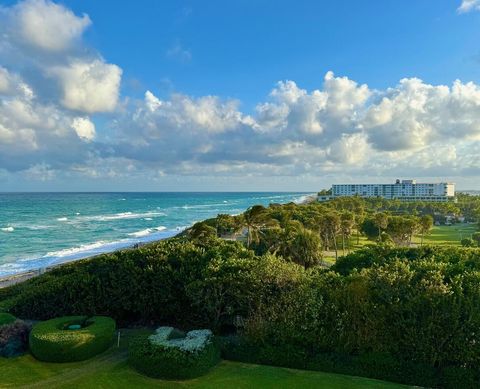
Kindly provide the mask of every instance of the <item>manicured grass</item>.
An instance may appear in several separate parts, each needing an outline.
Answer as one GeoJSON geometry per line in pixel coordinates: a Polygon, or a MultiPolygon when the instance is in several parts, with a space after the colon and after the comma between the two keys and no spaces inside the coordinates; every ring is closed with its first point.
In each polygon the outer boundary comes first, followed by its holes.
{"type": "Polygon", "coordinates": [[[0,387],[5,388],[21,387],[56,388],[70,387],[79,388],[141,388],[150,387],[170,389],[183,388],[221,389],[236,388],[298,388],[361,389],[365,388],[384,389],[404,388],[405,386],[376,380],[326,373],[298,370],[224,361],[203,377],[183,382],[156,380],[141,375],[131,368],[126,361],[127,356],[126,349],[129,340],[140,331],[125,330],[120,348],[113,347],[104,353],[92,359],[81,362],[60,364],[39,362],[29,355],[11,359],[0,358],[0,387]]]}
{"type": "MultiPolygon", "coordinates": [[[[446,246],[444,245],[460,246],[461,239],[466,238],[470,238],[473,233],[478,231],[476,224],[465,224],[460,224],[436,226],[434,226],[431,231],[430,234],[424,237],[424,244],[439,245],[446,246]]],[[[414,238],[414,243],[420,244],[420,237],[418,236],[414,238]]]]}
{"type": "MultiPolygon", "coordinates": [[[[424,236],[423,243],[425,245],[454,246],[461,247],[461,239],[466,238],[470,238],[473,233],[478,231],[477,224],[466,224],[462,223],[461,224],[434,226],[429,234],[424,236]]],[[[368,239],[364,236],[360,236],[358,240],[356,234],[354,233],[346,247],[346,254],[353,251],[360,249],[368,244],[375,244],[375,242],[368,239]]],[[[335,251],[323,251],[323,260],[326,265],[329,266],[335,263],[335,251]]],[[[421,241],[421,237],[418,235],[412,239],[413,246],[420,246],[421,241]]],[[[340,238],[337,242],[338,248],[338,256],[344,256],[340,238]]]]}

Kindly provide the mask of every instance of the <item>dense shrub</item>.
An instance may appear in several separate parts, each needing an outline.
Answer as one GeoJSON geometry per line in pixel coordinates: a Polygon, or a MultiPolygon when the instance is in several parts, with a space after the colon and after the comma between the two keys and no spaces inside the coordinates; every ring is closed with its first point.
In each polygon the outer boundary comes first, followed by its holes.
{"type": "Polygon", "coordinates": [[[0,312],[0,327],[4,325],[9,324],[15,321],[16,320],[15,316],[12,315],[8,313],[4,313],[0,312]]]}
{"type": "Polygon", "coordinates": [[[479,371],[475,372],[470,369],[466,369],[461,367],[448,367],[443,370],[442,379],[442,383],[445,388],[450,389],[462,388],[463,389],[476,389],[480,387],[480,376],[478,372],[479,371]]]}
{"type": "Polygon", "coordinates": [[[197,377],[204,374],[219,362],[220,354],[217,344],[213,338],[213,334],[208,330],[196,330],[183,334],[175,330],[171,327],[160,327],[155,334],[138,340],[130,346],[129,363],[141,372],[149,376],[157,378],[174,379],[188,379],[197,377]]]}
{"type": "Polygon", "coordinates": [[[0,356],[5,357],[12,357],[20,355],[27,351],[28,347],[28,343],[29,333],[31,329],[31,325],[23,321],[19,320],[15,320],[14,322],[0,326],[0,356]]]}
{"type": "Polygon", "coordinates": [[[256,267],[265,265],[239,243],[218,240],[206,248],[177,238],[131,250],[126,250],[67,265],[13,287],[4,293],[4,306],[17,316],[40,320],[61,316],[86,314],[110,316],[123,323],[131,323],[140,320],[147,322],[170,322],[182,327],[204,327],[216,329],[226,323],[231,323],[236,314],[246,315],[261,282],[254,273],[256,267]]]}
{"type": "Polygon", "coordinates": [[[89,318],[82,316],[68,316],[54,319],[38,323],[34,326],[30,334],[30,348],[33,355],[40,360],[50,362],[67,362],[84,360],[92,357],[106,350],[112,343],[115,330],[115,321],[108,317],[96,316],[89,318]],[[67,329],[71,325],[80,325],[81,329],[67,329]]]}
{"type": "Polygon", "coordinates": [[[221,354],[224,359],[250,363],[262,364],[343,374],[361,376],[397,382],[405,384],[425,387],[458,388],[476,388],[480,387],[478,371],[457,367],[436,368],[431,366],[406,359],[397,359],[388,353],[368,353],[360,355],[355,355],[339,352],[320,352],[302,347],[294,346],[290,344],[272,343],[254,343],[241,336],[220,337],[221,354]]]}
{"type": "Polygon", "coordinates": [[[411,383],[428,386],[447,385],[455,375],[466,381],[477,376],[480,359],[480,250],[446,247],[397,248],[386,246],[369,247],[339,259],[331,269],[314,268],[306,270],[275,255],[258,256],[238,243],[209,238],[208,244],[175,239],[146,246],[136,250],[127,250],[68,265],[26,282],[0,291],[0,305],[19,317],[43,319],[62,314],[99,314],[111,316],[123,322],[171,322],[182,328],[211,328],[217,333],[226,326],[241,329],[249,343],[260,347],[255,357],[258,362],[287,366],[341,371],[404,382],[406,376],[413,377],[411,383]],[[432,375],[440,377],[441,381],[431,379],[432,375]]]}

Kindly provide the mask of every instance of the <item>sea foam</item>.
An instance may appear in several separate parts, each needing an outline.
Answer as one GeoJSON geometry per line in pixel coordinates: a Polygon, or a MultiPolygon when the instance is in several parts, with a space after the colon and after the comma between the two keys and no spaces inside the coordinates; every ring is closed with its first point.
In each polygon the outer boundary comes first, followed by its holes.
{"type": "Polygon", "coordinates": [[[128,219],[149,218],[165,216],[165,213],[161,212],[150,211],[150,212],[137,213],[129,212],[124,212],[113,214],[101,215],[83,216],[78,218],[79,220],[84,221],[108,221],[128,219]]]}

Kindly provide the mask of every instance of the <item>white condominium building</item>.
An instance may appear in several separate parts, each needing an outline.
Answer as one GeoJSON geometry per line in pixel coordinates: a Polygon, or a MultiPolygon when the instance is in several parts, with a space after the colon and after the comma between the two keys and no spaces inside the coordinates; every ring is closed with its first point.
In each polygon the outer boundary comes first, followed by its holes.
{"type": "MultiPolygon", "coordinates": [[[[348,184],[332,185],[332,196],[323,196],[333,198],[347,196],[376,197],[380,197],[388,199],[397,199],[405,201],[434,201],[443,202],[455,200],[455,184],[451,183],[418,183],[414,180],[396,180],[395,184],[348,184]]],[[[320,195],[319,200],[322,200],[320,195]]]]}

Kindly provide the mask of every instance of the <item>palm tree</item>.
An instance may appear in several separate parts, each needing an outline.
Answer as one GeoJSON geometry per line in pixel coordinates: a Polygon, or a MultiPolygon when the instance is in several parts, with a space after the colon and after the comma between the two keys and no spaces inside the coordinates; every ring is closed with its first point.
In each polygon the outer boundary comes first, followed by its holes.
{"type": "Polygon", "coordinates": [[[275,226],[279,223],[270,217],[265,207],[260,205],[256,205],[247,209],[247,210],[243,215],[243,219],[244,225],[247,229],[247,247],[250,247],[252,242],[259,242],[262,228],[275,226]]]}
{"type": "Polygon", "coordinates": [[[321,241],[318,235],[312,231],[303,227],[299,227],[295,232],[292,239],[289,243],[290,250],[293,261],[301,265],[306,269],[320,263],[322,256],[322,252],[321,241]]]}

